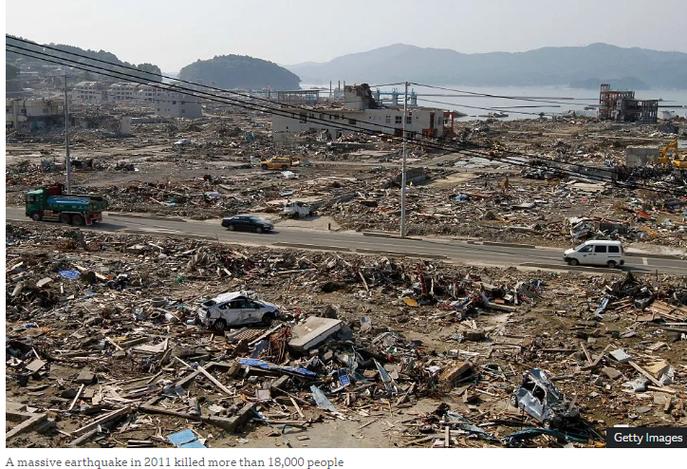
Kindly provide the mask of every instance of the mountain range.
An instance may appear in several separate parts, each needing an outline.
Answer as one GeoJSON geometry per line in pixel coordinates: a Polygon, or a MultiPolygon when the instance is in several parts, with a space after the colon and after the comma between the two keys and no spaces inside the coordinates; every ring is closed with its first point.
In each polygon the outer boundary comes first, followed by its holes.
{"type": "Polygon", "coordinates": [[[631,85],[636,88],[687,88],[687,53],[658,51],[638,48],[624,48],[602,43],[596,43],[581,47],[546,47],[524,52],[497,52],[468,54],[449,49],[425,48],[404,44],[396,44],[363,52],[344,55],[323,63],[307,62],[285,67],[299,76],[304,83],[321,84],[339,80],[350,82],[385,83],[389,82],[412,81],[436,84],[459,84],[475,86],[526,86],[559,85],[588,88],[597,88],[599,83],[608,82],[617,87],[631,85]]]}

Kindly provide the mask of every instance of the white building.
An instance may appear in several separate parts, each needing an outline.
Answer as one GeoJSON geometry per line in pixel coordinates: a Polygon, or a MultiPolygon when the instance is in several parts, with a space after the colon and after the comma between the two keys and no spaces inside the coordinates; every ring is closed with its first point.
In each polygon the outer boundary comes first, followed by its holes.
{"type": "Polygon", "coordinates": [[[139,98],[139,85],[132,83],[113,83],[107,90],[107,101],[115,103],[130,104],[134,104],[138,102],[139,98]]]}
{"type": "MultiPolygon", "coordinates": [[[[152,103],[156,114],[162,117],[179,118],[188,118],[190,119],[202,117],[202,109],[200,99],[196,97],[170,90],[167,91],[156,88],[152,103]]],[[[151,92],[147,90],[143,90],[144,94],[151,92]]]]}
{"type": "Polygon", "coordinates": [[[70,94],[71,100],[74,104],[99,105],[107,101],[107,93],[99,83],[91,81],[84,81],[75,84],[70,94]]]}
{"type": "MultiPolygon", "coordinates": [[[[344,108],[310,109],[285,109],[293,113],[293,117],[279,116],[275,115],[272,119],[272,132],[275,140],[287,140],[291,134],[312,130],[316,131],[327,130],[333,139],[348,130],[339,127],[354,126],[380,133],[392,134],[398,136],[402,136],[403,120],[403,107],[380,107],[372,97],[369,87],[365,85],[358,86],[345,86],[344,95],[344,108]]],[[[448,128],[447,119],[450,113],[438,108],[416,107],[409,107],[405,127],[411,139],[418,136],[431,137],[436,137],[444,134],[448,128]]]]}
{"type": "Polygon", "coordinates": [[[107,89],[100,89],[95,82],[82,82],[75,85],[71,94],[74,103],[85,104],[97,104],[110,103],[122,106],[128,106],[147,107],[161,117],[172,118],[185,118],[194,119],[202,116],[200,98],[177,92],[163,84],[152,85],[129,83],[112,83],[107,89]]]}

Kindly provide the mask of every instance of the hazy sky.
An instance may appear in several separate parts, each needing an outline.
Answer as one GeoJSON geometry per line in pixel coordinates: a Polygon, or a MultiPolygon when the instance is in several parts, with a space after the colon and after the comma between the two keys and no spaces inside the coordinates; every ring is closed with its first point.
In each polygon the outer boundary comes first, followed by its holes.
{"type": "Polygon", "coordinates": [[[464,52],[521,51],[545,46],[575,46],[599,42],[663,50],[687,51],[687,0],[351,0],[334,2],[325,0],[195,0],[6,0],[6,32],[41,42],[54,42],[113,52],[121,59],[132,63],[153,62],[167,72],[174,72],[190,62],[228,53],[245,54],[284,64],[292,64],[307,61],[326,61],[343,54],[363,51],[396,43],[403,43],[426,47],[449,48],[464,52]]]}

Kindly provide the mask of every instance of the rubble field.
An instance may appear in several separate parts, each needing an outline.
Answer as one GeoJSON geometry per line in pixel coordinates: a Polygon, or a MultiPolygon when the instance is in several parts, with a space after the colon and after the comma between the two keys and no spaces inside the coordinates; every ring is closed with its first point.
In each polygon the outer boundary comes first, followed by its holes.
{"type": "MultiPolygon", "coordinates": [[[[72,144],[75,190],[105,194],[111,211],[152,213],[156,215],[208,219],[248,212],[272,215],[277,222],[283,205],[292,201],[309,202],[317,215],[331,218],[343,229],[397,232],[399,224],[400,154],[397,143],[387,137],[345,135],[334,141],[325,141],[318,134],[305,133],[280,146],[272,142],[268,117],[258,113],[231,113],[220,109],[211,117],[188,122],[180,121],[134,124],[132,137],[117,137],[96,129],[76,129],[72,144]],[[260,159],[284,154],[299,159],[301,164],[283,172],[260,170],[260,159]],[[180,136],[190,140],[190,145],[173,145],[180,136]]],[[[617,169],[625,180],[641,184],[645,189],[625,188],[581,176],[566,175],[547,168],[511,166],[469,154],[431,152],[416,146],[409,146],[408,235],[451,236],[562,247],[569,247],[589,238],[621,239],[628,245],[660,246],[684,253],[687,249],[687,198],[671,194],[668,190],[687,186],[678,176],[647,168],[631,170],[624,167],[624,148],[629,145],[658,144],[673,136],[664,125],[620,125],[582,117],[570,117],[553,120],[475,121],[458,123],[452,145],[464,143],[533,155],[555,161],[581,164],[604,170],[617,169]]],[[[62,147],[59,134],[40,136],[14,136],[7,142],[7,204],[22,205],[26,189],[63,180],[62,147]]],[[[682,119],[674,119],[676,129],[683,125],[682,119]]]]}
{"type": "Polygon", "coordinates": [[[6,224],[6,359],[7,447],[166,447],[175,446],[332,447],[367,447],[602,446],[605,428],[618,424],[641,426],[687,426],[687,279],[663,275],[561,273],[478,267],[418,259],[246,247],[167,236],[95,233],[64,226],[20,222],[6,224]],[[245,290],[279,307],[280,316],[269,325],[247,325],[219,332],[197,322],[197,311],[202,302],[224,292],[245,290]],[[535,417],[537,404],[546,417],[535,417]]]}

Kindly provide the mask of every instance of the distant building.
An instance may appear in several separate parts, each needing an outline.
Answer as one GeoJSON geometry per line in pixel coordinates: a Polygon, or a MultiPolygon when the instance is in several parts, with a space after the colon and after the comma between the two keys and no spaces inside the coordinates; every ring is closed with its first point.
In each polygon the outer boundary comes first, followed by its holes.
{"type": "Polygon", "coordinates": [[[47,98],[20,98],[18,99],[6,99],[6,126],[7,130],[18,130],[39,131],[54,126],[64,124],[64,108],[63,99],[47,98]]]}
{"type": "Polygon", "coordinates": [[[619,122],[656,123],[658,114],[658,100],[643,100],[635,99],[635,91],[629,91],[611,90],[610,84],[602,84],[600,89],[599,108],[599,118],[603,120],[613,120],[619,122]]]}
{"type": "Polygon", "coordinates": [[[107,90],[107,101],[117,103],[133,104],[138,102],[139,98],[139,85],[132,83],[113,83],[107,90]]]}
{"type": "MultiPolygon", "coordinates": [[[[375,101],[368,84],[344,86],[344,108],[314,108],[308,109],[286,108],[293,116],[273,115],[272,120],[272,128],[273,138],[278,141],[288,139],[291,134],[309,131],[327,131],[332,138],[348,131],[337,126],[354,126],[380,133],[402,136],[403,120],[403,107],[382,107],[375,101]]],[[[408,107],[405,128],[411,138],[419,136],[432,138],[445,135],[452,128],[451,114],[439,108],[417,107],[408,107]]]]}
{"type": "Polygon", "coordinates": [[[75,104],[96,105],[107,103],[123,106],[131,106],[147,108],[153,111],[161,117],[172,118],[185,118],[194,119],[202,116],[202,110],[199,98],[178,92],[162,84],[151,85],[130,83],[115,83],[104,89],[99,88],[95,82],[82,82],[75,85],[71,93],[71,99],[75,104]]]}
{"type": "Polygon", "coordinates": [[[100,83],[92,81],[83,81],[74,85],[70,94],[71,102],[83,104],[88,104],[99,105],[107,101],[107,93],[100,83]]]}
{"type": "MultiPolygon", "coordinates": [[[[152,98],[152,102],[156,114],[162,117],[177,118],[187,118],[192,119],[202,117],[202,110],[199,98],[171,90],[162,90],[158,88],[152,88],[155,90],[152,98]]],[[[152,92],[148,89],[153,87],[149,87],[142,90],[144,94],[152,92]]]]}

